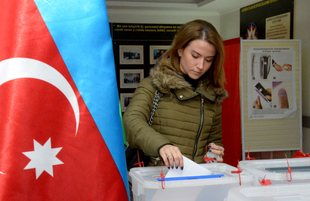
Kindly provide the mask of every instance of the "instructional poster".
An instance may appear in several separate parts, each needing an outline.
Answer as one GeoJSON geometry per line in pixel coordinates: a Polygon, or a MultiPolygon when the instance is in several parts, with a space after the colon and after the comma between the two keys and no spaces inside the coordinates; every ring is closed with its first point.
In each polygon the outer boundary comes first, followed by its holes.
{"type": "Polygon", "coordinates": [[[296,104],[295,77],[295,50],[291,47],[250,47],[247,54],[248,80],[248,114],[250,119],[269,119],[293,117],[296,113],[297,108],[296,104]]]}

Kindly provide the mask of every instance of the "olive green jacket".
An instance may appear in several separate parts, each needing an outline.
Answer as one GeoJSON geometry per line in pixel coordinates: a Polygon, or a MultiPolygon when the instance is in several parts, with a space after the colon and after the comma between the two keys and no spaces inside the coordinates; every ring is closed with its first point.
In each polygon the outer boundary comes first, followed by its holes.
{"type": "Polygon", "coordinates": [[[198,163],[204,163],[203,157],[206,151],[206,146],[210,143],[214,143],[222,146],[221,111],[222,110],[221,103],[228,95],[226,90],[222,88],[215,88],[206,81],[200,81],[195,91],[191,86],[178,71],[172,70],[166,67],[157,66],[150,71],[150,76],[142,80],[135,91],[131,101],[124,114],[123,118],[127,141],[131,146],[142,149],[145,153],[151,156],[158,157],[160,148],[168,143],[178,147],[184,156],[198,163]],[[161,94],[157,109],[155,113],[152,126],[150,127],[147,122],[149,121],[156,89],[160,90],[161,94]]]}

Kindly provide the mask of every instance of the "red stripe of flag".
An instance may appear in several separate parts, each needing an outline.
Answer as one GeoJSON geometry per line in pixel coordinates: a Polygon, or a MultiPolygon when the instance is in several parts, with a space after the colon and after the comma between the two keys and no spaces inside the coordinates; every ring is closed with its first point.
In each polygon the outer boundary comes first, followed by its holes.
{"type": "MultiPolygon", "coordinates": [[[[20,58],[41,62],[53,68],[62,75],[71,87],[76,97],[79,108],[79,114],[74,113],[72,106],[68,99],[58,87],[46,80],[39,79],[31,72],[29,77],[9,79],[0,85],[0,174],[0,200],[128,200],[127,193],[122,179],[111,155],[68,71],[66,66],[34,2],[29,0],[0,1],[0,79],[8,77],[8,73],[3,69],[12,69],[7,63],[8,59],[20,58]],[[77,133],[75,123],[79,123],[77,133]],[[76,115],[79,115],[79,122],[76,121],[76,115]]],[[[28,69],[27,62],[22,62],[21,67],[28,69]]],[[[13,74],[18,72],[8,71],[13,74]]]]}

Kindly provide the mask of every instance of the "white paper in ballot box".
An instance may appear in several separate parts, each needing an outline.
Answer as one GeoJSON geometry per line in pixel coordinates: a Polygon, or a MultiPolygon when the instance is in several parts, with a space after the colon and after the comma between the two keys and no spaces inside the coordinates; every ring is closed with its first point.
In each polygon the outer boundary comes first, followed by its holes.
{"type": "Polygon", "coordinates": [[[179,178],[186,177],[184,178],[195,176],[200,176],[211,175],[212,172],[209,170],[194,162],[186,157],[183,156],[183,159],[184,167],[182,171],[179,167],[178,169],[174,168],[169,170],[165,177],[166,178],[172,178],[179,177],[179,178]]]}

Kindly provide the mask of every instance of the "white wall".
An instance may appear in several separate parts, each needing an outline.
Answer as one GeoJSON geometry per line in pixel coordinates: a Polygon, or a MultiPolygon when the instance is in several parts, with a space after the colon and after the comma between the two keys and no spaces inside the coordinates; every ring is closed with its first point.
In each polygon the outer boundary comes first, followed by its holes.
{"type": "Polygon", "coordinates": [[[220,26],[220,33],[223,39],[226,40],[239,37],[240,35],[240,12],[241,11],[237,10],[224,15],[223,14],[220,18],[221,23],[220,26]]]}
{"type": "MultiPolygon", "coordinates": [[[[310,20],[310,10],[309,12],[310,4],[310,0],[295,0],[294,21],[294,38],[303,40],[302,41],[302,80],[302,112],[303,116],[310,116],[310,78],[309,80],[310,74],[310,28],[309,24],[310,20]]],[[[310,128],[303,128],[303,151],[306,153],[310,153],[310,128]]]]}
{"type": "Polygon", "coordinates": [[[294,21],[294,38],[303,40],[302,41],[302,77],[303,87],[302,92],[303,98],[302,96],[303,104],[303,115],[306,116],[310,116],[310,109],[309,105],[310,101],[310,90],[309,92],[310,81],[309,77],[310,73],[310,68],[309,70],[310,64],[310,25],[309,27],[310,19],[310,1],[308,0],[295,0],[294,21]]]}

